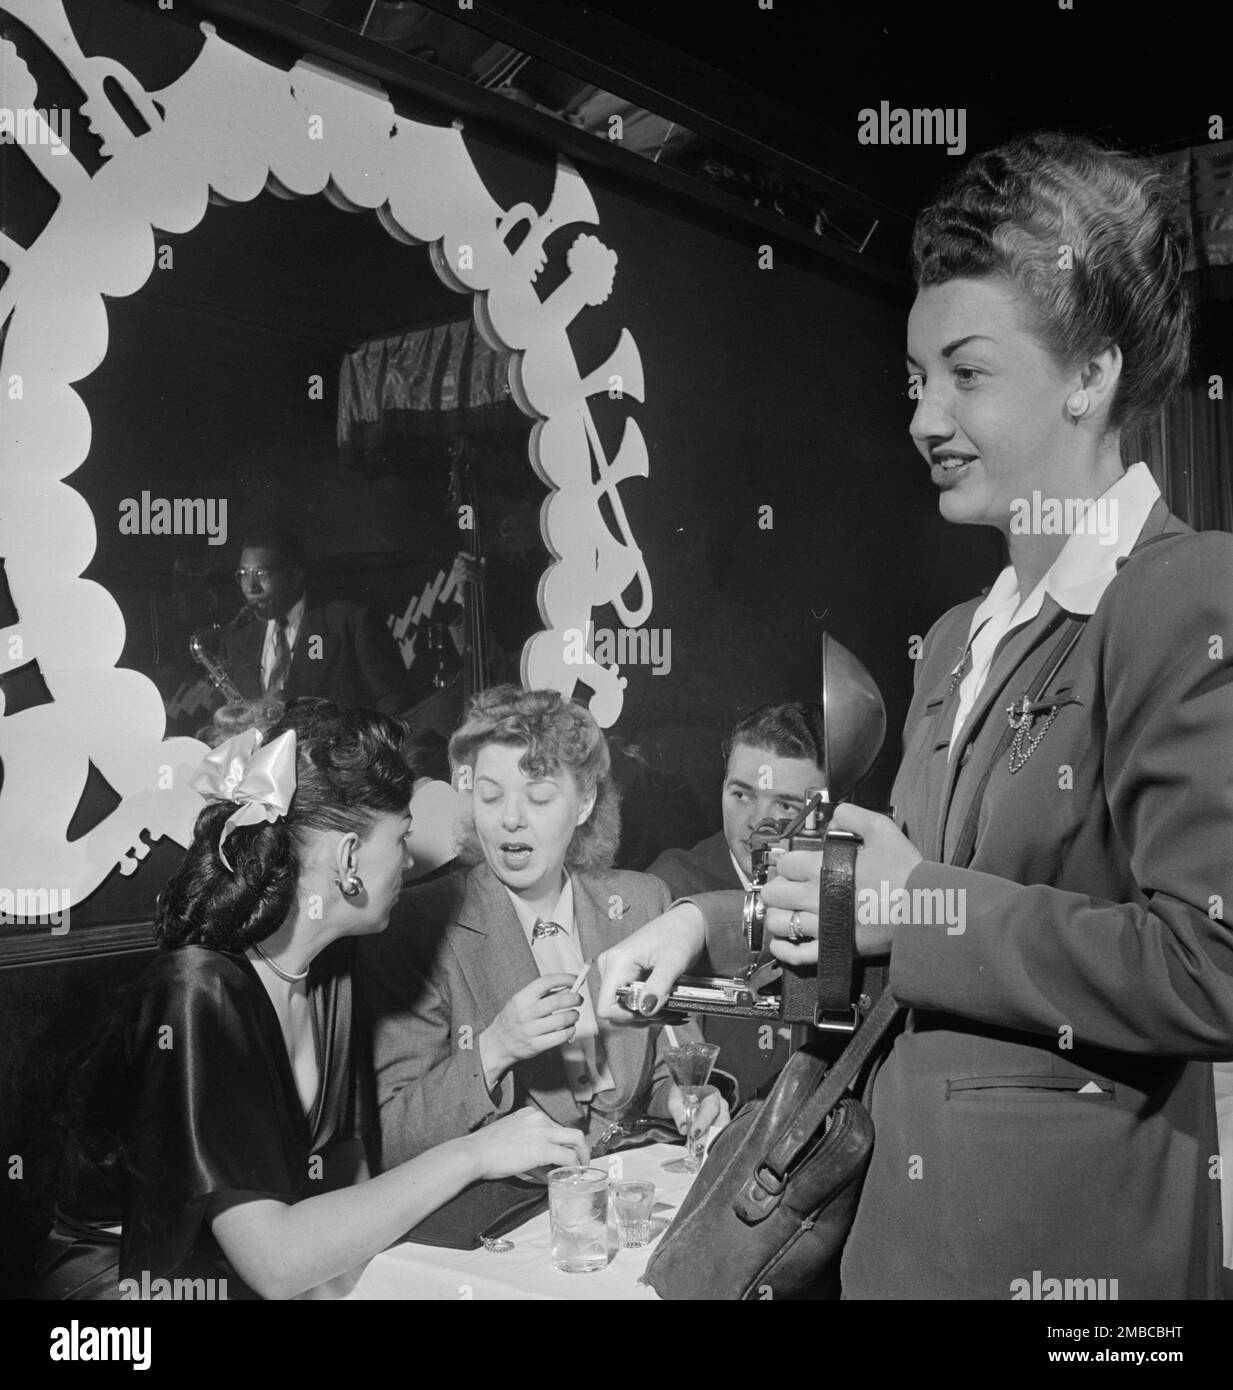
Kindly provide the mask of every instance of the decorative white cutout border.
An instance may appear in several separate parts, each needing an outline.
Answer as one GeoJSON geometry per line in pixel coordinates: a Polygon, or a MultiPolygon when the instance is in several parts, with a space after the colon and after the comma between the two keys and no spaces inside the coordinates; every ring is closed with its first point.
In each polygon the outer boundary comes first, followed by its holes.
{"type": "MultiPolygon", "coordinates": [[[[604,302],[611,287],[617,257],[595,237],[581,234],[567,251],[568,277],[541,303],[534,286],[549,234],[561,227],[599,222],[593,200],[574,168],[561,158],[549,209],[499,207],[477,175],[458,129],[426,126],[398,116],[384,93],[300,62],[287,74],[220,39],[209,24],[199,58],[170,88],[149,94],[113,59],[84,57],[59,0],[0,0],[0,8],[28,26],[61,58],[87,97],[81,113],[103,142],[104,163],[91,178],[68,151],[37,143],[21,147],[60,195],[58,209],[29,249],[0,239],[10,274],[0,291],[0,324],[9,321],[0,374],[0,546],[19,622],[0,633],[0,672],[37,661],[53,701],[0,718],[0,881],[6,888],[57,888],[79,904],[117,867],[130,874],[149,851],[141,832],[187,845],[201,802],[187,783],[205,748],[189,737],[165,740],[165,715],[158,689],[140,672],[116,668],[126,638],[123,616],[108,590],[80,577],[95,551],[95,519],[81,495],[63,481],[88,459],[91,419],[73,386],[105,359],[108,329],[104,298],[137,292],[154,269],[155,231],[182,235],[202,221],[208,205],[248,202],[268,189],[285,198],[323,194],[346,211],[373,210],[389,233],[410,245],[428,244],[435,269],[452,288],[474,294],[477,323],[493,345],[517,352],[512,383],[519,404],[533,416],[531,462],[552,491],[544,504],[541,529],[553,558],[540,583],[541,630],[524,647],[521,672],[527,687],[592,690],[590,709],[605,728],[618,719],[625,683],[616,667],[570,664],[570,630],[588,632],[594,609],[611,602],[629,628],[645,623],[653,605],[650,580],[616,490],[622,480],[649,475],[646,445],[631,419],[615,460],[604,458],[587,402],[619,381],[620,394],[643,400],[641,357],[627,329],[608,362],[583,379],[567,339],[567,327],[585,306],[604,302]],[[115,811],[71,845],[65,835],[92,762],[123,799],[115,811]],[[103,81],[117,79],[151,129],[133,137],[105,97],[103,81]],[[622,533],[614,538],[598,507],[606,492],[622,533]],[[530,230],[512,254],[503,239],[521,220],[530,230]]],[[[23,61],[10,43],[2,56],[6,105],[26,109],[38,103],[23,61]]]]}

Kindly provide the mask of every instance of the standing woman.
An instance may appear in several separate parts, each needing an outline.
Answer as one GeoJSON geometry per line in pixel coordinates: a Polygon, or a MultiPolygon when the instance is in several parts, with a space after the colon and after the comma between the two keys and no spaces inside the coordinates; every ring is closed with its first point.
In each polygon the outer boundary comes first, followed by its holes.
{"type": "MultiPolygon", "coordinates": [[[[944,614],[924,640],[893,799],[898,820],[841,805],[834,824],[861,834],[857,889],[943,890],[961,910],[949,924],[923,912],[906,925],[857,925],[860,953],[889,957],[889,988],[910,1013],[870,1087],[876,1146],[841,1271],[846,1298],[1030,1298],[1072,1279],[1082,1298],[1210,1298],[1220,1296],[1220,1192],[1211,1062],[1233,1054],[1233,537],[1193,531],[1169,513],[1145,464],[1122,467],[1121,432],[1159,407],[1186,372],[1189,339],[1184,228],[1160,174],[1149,166],[1071,136],[1035,135],[976,158],[918,219],[913,251],[918,294],[908,322],[908,374],[920,388],[911,430],[949,521],[1001,529],[1011,560],[987,593],[944,614]]],[[[703,939],[702,911],[686,904],[609,955],[600,1012],[617,1016],[614,985],[652,968],[651,992],[660,995],[703,939]]],[[[800,932],[816,937],[819,855],[787,855],[765,894],[771,931],[786,938],[795,909],[800,932]]],[[[702,901],[712,945],[724,938],[724,904],[702,901]]],[[[816,961],[817,944],[776,942],[785,961],[816,961]]]]}
{"type": "Polygon", "coordinates": [[[160,897],[155,930],[161,949],[81,1079],[80,1103],[67,1151],[61,1201],[41,1264],[39,1294],[48,1298],[105,1299],[136,1297],[158,1279],[207,1279],[215,1297],[282,1298],[300,1294],[375,1255],[472,1181],[509,1175],[540,1164],[586,1161],[581,1136],[532,1111],[447,1143],[369,1181],[359,1144],[364,1125],[353,1058],[350,965],[354,938],[382,932],[401,886],[413,775],[402,757],[403,726],[376,712],[304,697],[290,703],[263,743],[255,729],[236,736],[210,754],[194,785],[208,797],[186,857],[160,897]]]}

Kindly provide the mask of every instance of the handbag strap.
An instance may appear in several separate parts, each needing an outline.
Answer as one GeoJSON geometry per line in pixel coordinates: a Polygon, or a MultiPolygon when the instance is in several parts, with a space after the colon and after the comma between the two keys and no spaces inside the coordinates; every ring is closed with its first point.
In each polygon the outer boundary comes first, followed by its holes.
{"type": "Polygon", "coordinates": [[[803,1152],[814,1145],[827,1117],[840,1102],[879,1048],[902,1011],[889,992],[885,990],[844,1051],[827,1072],[820,1085],[797,1112],[787,1130],[754,1167],[752,1173],[733,1203],[737,1214],[747,1221],[758,1221],[776,1206],[787,1185],[788,1177],[803,1152]]]}

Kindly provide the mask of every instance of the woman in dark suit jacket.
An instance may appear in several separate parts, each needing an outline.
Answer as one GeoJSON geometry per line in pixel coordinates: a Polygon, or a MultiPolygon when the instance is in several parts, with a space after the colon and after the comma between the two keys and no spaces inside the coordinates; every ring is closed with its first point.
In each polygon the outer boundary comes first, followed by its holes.
{"type": "MultiPolygon", "coordinates": [[[[382,1166],[393,1165],[528,1105],[596,1142],[621,1117],[657,1116],[683,1125],[684,1109],[663,1057],[668,1042],[662,1030],[597,1029],[592,1003],[599,953],[666,909],[669,895],[658,878],[609,868],[619,833],[618,807],[606,740],[588,710],[552,691],[525,691],[508,684],[480,694],[449,745],[458,784],[473,804],[461,857],[475,866],[405,892],[384,941],[372,938],[358,954],[358,992],[371,1024],[381,1120],[382,1166]],[[570,987],[589,961],[590,974],[577,994],[570,987]]],[[[705,1128],[724,1111],[716,1094],[700,1106],[697,1128],[705,1128]]],[[[677,1028],[681,1040],[701,1041],[692,1023],[677,1028]]]]}
{"type": "MultiPolygon", "coordinates": [[[[865,1298],[1216,1298],[1221,1274],[1219,1170],[1211,1062],[1233,1056],[1233,537],[1195,533],[1169,513],[1145,465],[1122,468],[1121,431],[1155,411],[1186,372],[1189,336],[1184,225],[1158,170],[1069,136],[1034,136],[977,158],[918,220],[913,246],[918,294],[907,327],[914,438],[951,522],[997,526],[1007,538],[1010,563],[986,594],[946,613],[923,640],[891,819],[844,805],[834,823],[859,834],[857,946],[865,956],[889,955],[889,989],[910,1012],[869,1088],[877,1142],[842,1268],[845,1296],[865,1298]],[[869,907],[883,900],[900,907],[890,923],[869,907]],[[1028,709],[1022,697],[1046,676],[1043,697],[1028,709]],[[974,851],[962,845],[970,811],[976,817],[974,851]],[[1009,717],[1015,742],[994,757],[1009,717]]],[[[687,904],[610,954],[600,1012],[617,1016],[613,987],[652,968],[651,993],[660,995],[702,940],[702,913],[687,904]]],[[[771,932],[815,935],[819,855],[786,855],[765,895],[771,932]]],[[[705,902],[712,957],[732,906],[705,902]]],[[[816,942],[774,946],[786,961],[816,961],[816,942]]]]}

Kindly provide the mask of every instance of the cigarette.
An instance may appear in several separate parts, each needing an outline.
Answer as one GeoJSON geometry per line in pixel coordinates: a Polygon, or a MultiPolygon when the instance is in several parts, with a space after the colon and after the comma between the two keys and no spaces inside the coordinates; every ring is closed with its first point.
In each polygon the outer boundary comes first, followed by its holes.
{"type": "Polygon", "coordinates": [[[679,1045],[674,1029],[670,1026],[665,1025],[664,1031],[667,1037],[670,1048],[677,1048],[679,1045]]]}
{"type": "Polygon", "coordinates": [[[592,964],[592,961],[586,961],[573,983],[570,992],[574,993],[578,993],[587,977],[592,964]]]}

